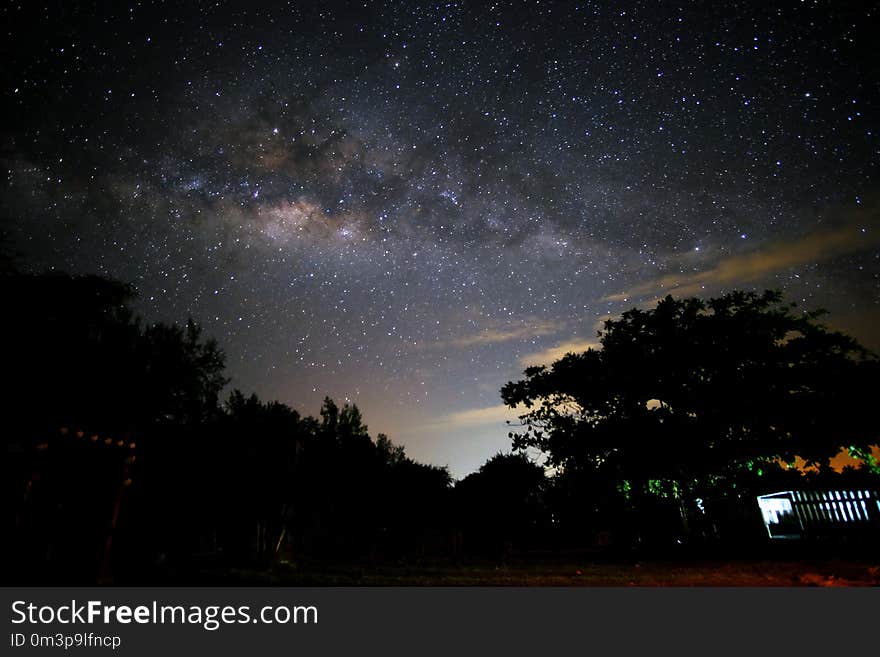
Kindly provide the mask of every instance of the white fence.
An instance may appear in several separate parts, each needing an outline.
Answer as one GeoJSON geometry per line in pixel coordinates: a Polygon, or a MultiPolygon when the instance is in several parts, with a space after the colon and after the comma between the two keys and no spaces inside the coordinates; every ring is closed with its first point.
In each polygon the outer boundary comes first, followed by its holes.
{"type": "Polygon", "coordinates": [[[768,534],[771,539],[798,539],[810,536],[858,534],[877,530],[880,526],[880,498],[876,490],[858,489],[809,491],[783,491],[760,496],[757,499],[768,534]]]}

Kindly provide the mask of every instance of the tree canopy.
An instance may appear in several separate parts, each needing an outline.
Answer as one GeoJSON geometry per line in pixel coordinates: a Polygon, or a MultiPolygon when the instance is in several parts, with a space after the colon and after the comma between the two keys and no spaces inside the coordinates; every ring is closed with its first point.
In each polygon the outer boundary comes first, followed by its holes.
{"type": "Polygon", "coordinates": [[[794,460],[797,455],[813,466],[825,464],[844,447],[857,456],[870,459],[870,446],[878,440],[877,421],[870,401],[878,382],[878,360],[852,338],[819,323],[823,311],[799,312],[776,292],[735,292],[705,301],[698,298],[674,299],[669,295],[650,310],[632,309],[605,323],[599,334],[601,348],[567,355],[550,365],[527,368],[524,379],[506,384],[500,394],[509,407],[525,406],[521,429],[510,434],[516,448],[535,447],[546,454],[551,467],[586,469],[611,482],[679,495],[735,481],[740,475],[794,460]]]}
{"type": "Polygon", "coordinates": [[[497,453],[485,462],[477,471],[470,474],[457,483],[455,489],[458,500],[458,517],[465,531],[475,537],[474,542],[486,549],[498,549],[498,541],[519,543],[528,539],[529,534],[544,527],[547,514],[543,502],[543,496],[547,482],[543,467],[529,459],[527,455],[521,452],[508,453],[497,453]]]}
{"type": "Polygon", "coordinates": [[[197,424],[219,413],[219,393],[226,384],[224,354],[215,341],[204,337],[199,326],[191,320],[184,326],[159,323],[143,324],[129,306],[135,295],[133,286],[96,276],[32,275],[11,272],[0,277],[0,285],[11,319],[0,326],[0,335],[6,350],[7,375],[13,382],[9,421],[32,427],[36,419],[48,426],[75,425],[95,431],[143,433],[149,427],[161,424],[197,424]]]}

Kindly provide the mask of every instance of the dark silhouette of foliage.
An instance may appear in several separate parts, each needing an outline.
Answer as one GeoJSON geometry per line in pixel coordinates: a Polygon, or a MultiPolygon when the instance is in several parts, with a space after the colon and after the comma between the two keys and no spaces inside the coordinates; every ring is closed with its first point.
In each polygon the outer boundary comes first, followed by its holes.
{"type": "Polygon", "coordinates": [[[799,313],[775,291],[761,293],[735,292],[710,300],[665,298],[652,310],[631,309],[618,319],[607,321],[600,333],[601,349],[563,357],[551,365],[528,368],[524,379],[506,384],[500,394],[511,408],[523,403],[528,410],[521,416],[522,430],[510,433],[516,448],[533,447],[545,452],[551,465],[563,470],[576,470],[602,480],[607,491],[612,486],[630,503],[651,495],[688,501],[753,481],[753,474],[768,471],[799,456],[811,464],[825,464],[843,445],[856,454],[866,455],[878,436],[869,398],[878,384],[878,361],[853,339],[816,322],[822,312],[799,313]]]}
{"type": "Polygon", "coordinates": [[[151,411],[149,418],[154,421],[187,424],[205,422],[215,417],[219,410],[219,394],[228,381],[223,374],[225,364],[223,354],[214,339],[202,340],[202,330],[191,318],[184,327],[177,325],[155,324],[144,328],[141,341],[145,403],[151,411]]]}
{"type": "Polygon", "coordinates": [[[195,439],[204,424],[219,414],[217,395],[225,384],[223,355],[213,340],[204,340],[197,325],[191,321],[184,327],[156,324],[144,326],[129,307],[134,295],[132,286],[95,276],[33,275],[10,271],[0,276],[0,286],[10,319],[1,325],[6,379],[11,383],[2,436],[9,454],[7,482],[23,559],[48,559],[55,570],[44,568],[47,577],[59,572],[74,578],[77,573],[106,570],[108,557],[132,509],[155,509],[140,516],[143,539],[151,528],[174,527],[175,510],[191,501],[185,492],[194,488],[192,471],[181,472],[195,460],[195,439]],[[180,481],[190,481],[188,489],[177,485],[180,481]]]}
{"type": "Polygon", "coordinates": [[[65,425],[119,432],[143,432],[146,427],[162,423],[198,423],[217,413],[217,396],[227,380],[223,377],[224,357],[214,340],[202,340],[201,330],[191,319],[185,327],[161,324],[142,326],[129,305],[135,294],[132,286],[94,276],[72,277],[60,274],[43,276],[16,274],[0,278],[11,320],[2,325],[8,375],[16,384],[12,392],[15,403],[10,405],[16,419],[32,423],[36,417],[51,428],[65,425]]]}
{"type": "Polygon", "coordinates": [[[735,517],[737,505],[754,504],[753,493],[800,486],[875,486],[877,474],[867,452],[876,435],[870,401],[877,382],[877,361],[849,338],[817,324],[818,313],[797,314],[774,293],[737,293],[709,301],[665,299],[652,311],[632,310],[604,327],[601,350],[569,355],[549,367],[532,368],[502,391],[505,403],[530,407],[514,447],[536,447],[547,453],[551,476],[521,453],[496,455],[454,487],[448,469],[416,462],[382,433],[372,438],[357,406],[325,399],[317,417],[234,390],[220,403],[226,380],[222,350],[191,320],[185,326],[145,323],[132,312],[133,287],[95,276],[28,275],[0,266],[0,288],[10,313],[0,327],[9,389],[3,427],[7,544],[8,583],[194,582],[206,571],[209,581],[240,568],[264,572],[278,564],[331,560],[395,562],[471,554],[496,557],[552,543],[591,544],[610,526],[627,540],[648,534],[674,536],[677,516],[686,519],[698,497],[735,517]],[[824,464],[841,444],[872,466],[834,473],[824,464]],[[819,468],[804,476],[784,465],[797,454],[819,468]]]}
{"type": "Polygon", "coordinates": [[[446,501],[451,485],[451,477],[446,469],[415,462],[407,457],[402,447],[396,446],[382,434],[373,442],[356,406],[347,404],[340,408],[330,399],[325,399],[313,436],[306,441],[302,451],[299,485],[300,498],[307,501],[302,507],[300,528],[304,548],[330,554],[346,551],[361,555],[392,552],[399,556],[403,553],[422,550],[425,528],[442,524],[446,501]]]}
{"type": "Polygon", "coordinates": [[[465,549],[487,552],[509,552],[513,547],[534,539],[538,532],[546,527],[548,519],[544,503],[546,480],[543,468],[532,461],[523,453],[498,453],[492,457],[476,472],[465,477],[455,487],[458,517],[464,528],[465,549]]]}

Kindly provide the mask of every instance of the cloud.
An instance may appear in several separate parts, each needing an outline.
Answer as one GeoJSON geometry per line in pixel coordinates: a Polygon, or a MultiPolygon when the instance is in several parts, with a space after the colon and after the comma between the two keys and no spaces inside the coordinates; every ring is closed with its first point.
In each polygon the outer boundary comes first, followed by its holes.
{"type": "Polygon", "coordinates": [[[596,340],[589,341],[576,339],[572,339],[558,344],[538,352],[532,353],[521,357],[520,362],[524,367],[549,364],[558,360],[568,353],[581,353],[589,349],[597,350],[601,348],[600,343],[596,340]]]}
{"type": "Polygon", "coordinates": [[[880,230],[871,230],[865,226],[876,222],[877,217],[875,212],[864,221],[858,224],[851,223],[840,228],[813,233],[797,239],[773,242],[756,251],[722,259],[713,267],[701,272],[667,275],[638,285],[626,291],[605,297],[605,301],[625,301],[650,295],[659,295],[674,292],[679,295],[686,296],[700,293],[706,287],[717,287],[734,286],[752,282],[775,272],[803,265],[827,260],[843,255],[859,252],[880,245],[880,230]]]}
{"type": "Polygon", "coordinates": [[[490,425],[504,425],[508,420],[514,423],[518,423],[518,416],[527,412],[524,406],[513,409],[502,404],[489,407],[478,408],[455,412],[439,418],[433,425],[450,429],[460,429],[490,425]]]}
{"type": "MultiPolygon", "coordinates": [[[[588,339],[576,337],[560,342],[543,350],[527,354],[520,358],[520,363],[526,367],[549,364],[558,360],[568,353],[582,353],[590,349],[597,350],[602,348],[598,338],[588,339]]],[[[598,336],[604,328],[605,321],[610,318],[606,316],[596,319],[591,328],[592,335],[598,336]]],[[[579,332],[586,332],[585,329],[579,332]]]]}
{"type": "Polygon", "coordinates": [[[507,327],[494,325],[485,328],[475,333],[461,336],[448,341],[443,345],[450,345],[456,347],[467,347],[500,343],[531,338],[555,333],[561,329],[560,323],[542,320],[533,320],[518,326],[507,327]]]}

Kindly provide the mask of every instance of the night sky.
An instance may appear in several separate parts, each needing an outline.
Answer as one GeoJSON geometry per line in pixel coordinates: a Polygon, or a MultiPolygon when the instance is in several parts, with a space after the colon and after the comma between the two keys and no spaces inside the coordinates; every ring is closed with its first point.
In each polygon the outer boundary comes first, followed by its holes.
{"type": "Polygon", "coordinates": [[[385,432],[415,458],[444,466],[459,478],[510,444],[498,390],[524,368],[594,344],[600,320],[666,295],[714,295],[727,290],[777,288],[806,308],[827,307],[830,323],[880,351],[880,262],[877,10],[841,2],[757,3],[267,3],[44,3],[21,0],[2,7],[2,224],[22,269],[102,274],[136,284],[138,312],[151,321],[199,320],[225,349],[232,386],[316,414],[324,395],[358,404],[372,433],[385,432]]]}

